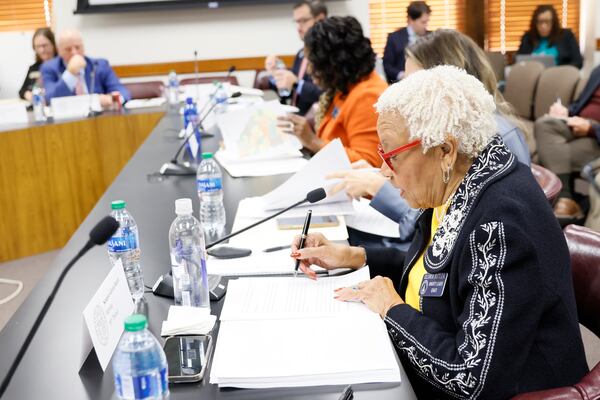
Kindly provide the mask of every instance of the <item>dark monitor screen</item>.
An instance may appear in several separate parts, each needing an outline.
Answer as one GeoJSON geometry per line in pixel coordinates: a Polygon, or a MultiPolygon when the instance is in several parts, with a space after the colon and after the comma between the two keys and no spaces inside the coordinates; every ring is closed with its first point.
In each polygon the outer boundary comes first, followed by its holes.
{"type": "Polygon", "coordinates": [[[210,9],[214,9],[231,6],[257,4],[288,4],[296,2],[298,0],[78,0],[77,5],[76,14],[92,13],[119,12],[149,10],[165,10],[181,8],[189,8],[193,7],[210,9]]]}

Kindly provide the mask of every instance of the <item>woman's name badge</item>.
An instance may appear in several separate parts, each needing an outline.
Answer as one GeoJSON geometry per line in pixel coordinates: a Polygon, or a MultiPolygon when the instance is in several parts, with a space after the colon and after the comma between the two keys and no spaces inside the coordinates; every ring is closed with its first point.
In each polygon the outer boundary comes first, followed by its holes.
{"type": "Polygon", "coordinates": [[[449,273],[438,273],[436,274],[424,274],[423,278],[419,293],[420,297],[441,297],[443,294],[448,274],[449,273]]]}

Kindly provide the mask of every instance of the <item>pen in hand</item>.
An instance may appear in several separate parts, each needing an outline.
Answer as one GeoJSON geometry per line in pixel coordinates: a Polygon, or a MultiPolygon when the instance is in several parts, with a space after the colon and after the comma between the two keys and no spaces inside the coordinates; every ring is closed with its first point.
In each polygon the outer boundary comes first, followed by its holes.
{"type": "MultiPolygon", "coordinates": [[[[298,248],[298,250],[301,250],[304,246],[308,232],[308,231],[310,224],[312,212],[312,210],[308,210],[304,223],[301,236],[300,241],[298,248]]],[[[298,276],[297,275],[297,272],[300,264],[300,260],[296,259],[294,271],[294,277],[298,276]]]]}

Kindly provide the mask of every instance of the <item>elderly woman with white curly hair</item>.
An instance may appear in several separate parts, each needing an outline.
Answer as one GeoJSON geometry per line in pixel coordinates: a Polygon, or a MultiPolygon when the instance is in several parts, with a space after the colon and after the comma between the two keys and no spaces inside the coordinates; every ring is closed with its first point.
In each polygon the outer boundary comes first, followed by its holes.
{"type": "Polygon", "coordinates": [[[575,384],[587,371],[573,291],[568,249],[562,232],[543,193],[528,168],[517,160],[495,133],[494,101],[481,82],[457,67],[441,66],[417,72],[386,90],[376,104],[383,170],[411,207],[421,209],[415,237],[407,254],[394,248],[372,249],[331,243],[321,234],[310,234],[302,250],[294,241],[292,256],[302,261],[301,268],[310,278],[317,279],[310,266],[360,268],[368,264],[372,279],[352,288],[337,288],[335,295],[341,301],[360,300],[383,319],[419,398],[467,398],[506,399],[518,393],[575,384]]]}

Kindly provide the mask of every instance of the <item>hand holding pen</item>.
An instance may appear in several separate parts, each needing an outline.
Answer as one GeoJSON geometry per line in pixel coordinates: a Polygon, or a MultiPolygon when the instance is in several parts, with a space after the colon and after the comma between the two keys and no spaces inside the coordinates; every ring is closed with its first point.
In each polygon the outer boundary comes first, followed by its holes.
{"type": "MultiPolygon", "coordinates": [[[[304,223],[298,249],[303,249],[308,235],[308,231],[310,224],[312,214],[312,210],[308,210],[304,223]]],[[[298,276],[297,275],[297,272],[300,265],[300,260],[296,259],[294,271],[294,277],[298,276]]]]}
{"type": "Polygon", "coordinates": [[[317,279],[317,273],[309,267],[315,265],[327,270],[339,268],[346,268],[357,269],[365,265],[366,257],[365,248],[350,246],[346,244],[335,243],[330,241],[321,233],[312,233],[307,235],[302,248],[300,248],[301,236],[296,236],[292,244],[292,250],[291,257],[300,262],[300,269],[311,279],[317,279]]]}

